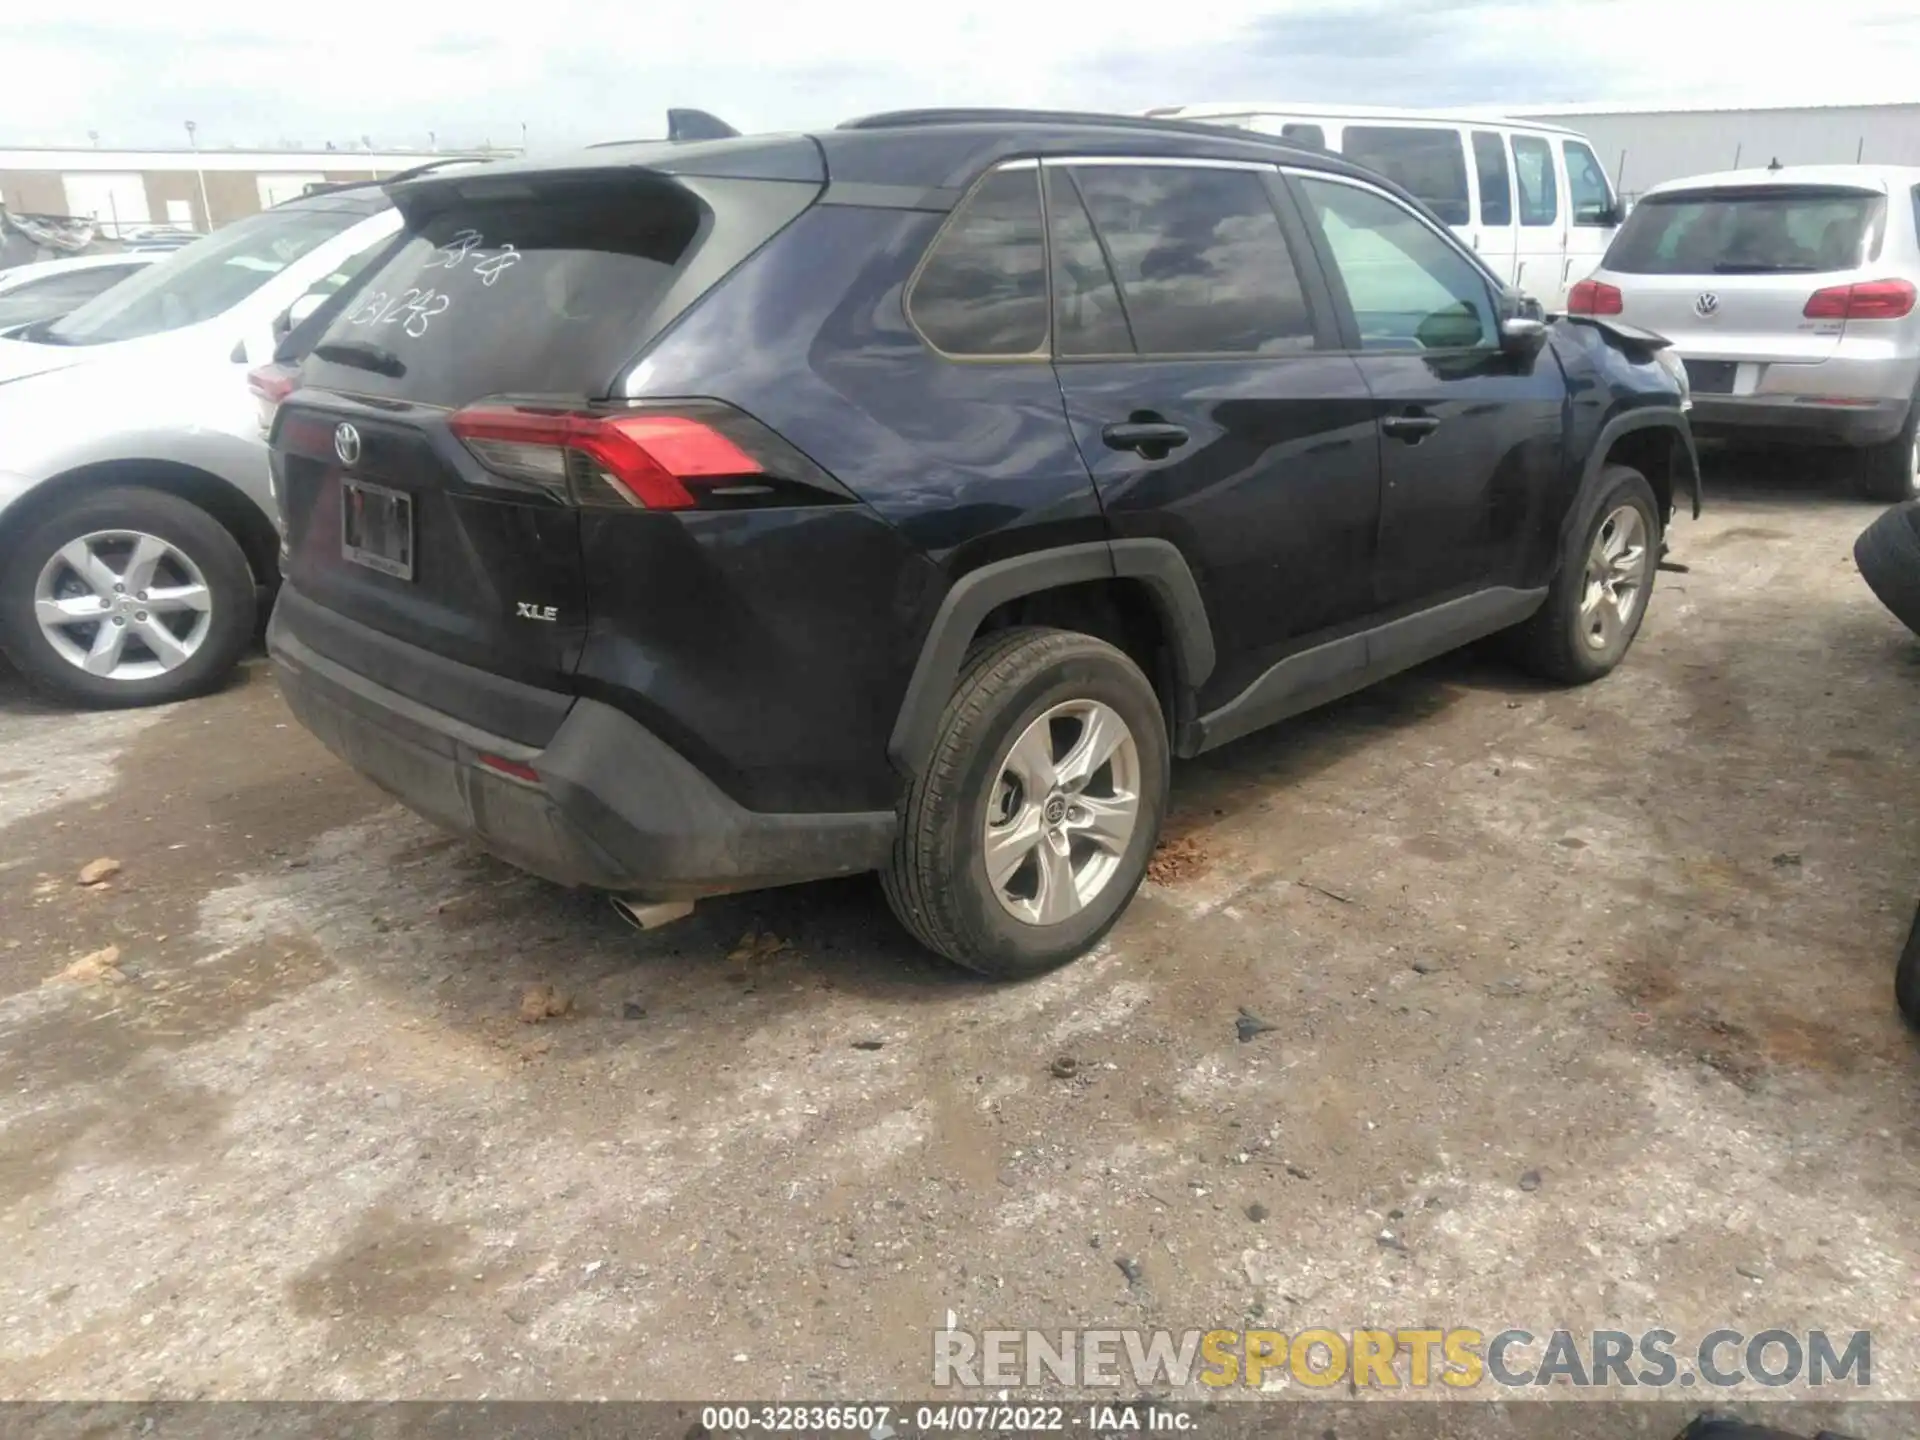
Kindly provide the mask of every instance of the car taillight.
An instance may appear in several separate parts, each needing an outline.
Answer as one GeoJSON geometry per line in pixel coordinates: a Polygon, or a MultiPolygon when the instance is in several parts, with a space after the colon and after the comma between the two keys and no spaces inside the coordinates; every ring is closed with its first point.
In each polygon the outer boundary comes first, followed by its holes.
{"type": "Polygon", "coordinates": [[[1818,290],[1810,297],[1802,313],[1806,319],[1885,320],[1902,318],[1913,311],[1916,301],[1916,287],[1904,279],[1886,279],[1818,290]]]}
{"type": "Polygon", "coordinates": [[[279,405],[298,385],[298,368],[273,362],[250,370],[247,377],[248,388],[254,397],[262,435],[269,433],[279,405]]]}
{"type": "Polygon", "coordinates": [[[1623,293],[1620,289],[1610,284],[1589,279],[1577,283],[1568,291],[1567,310],[1570,315],[1608,316],[1622,314],[1624,309],[1623,293]]]}
{"type": "Polygon", "coordinates": [[[845,498],[845,493],[809,461],[752,418],[718,401],[650,402],[625,409],[562,409],[522,403],[481,402],[454,413],[447,425],[476,460],[495,476],[541,489],[556,498],[573,504],[675,510],[769,499],[797,484],[815,492],[818,500],[845,498]]]}

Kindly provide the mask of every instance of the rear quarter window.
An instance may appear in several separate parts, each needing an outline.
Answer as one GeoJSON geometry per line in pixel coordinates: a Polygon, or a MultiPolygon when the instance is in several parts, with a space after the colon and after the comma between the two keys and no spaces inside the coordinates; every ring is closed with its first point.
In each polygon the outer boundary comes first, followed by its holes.
{"type": "Polygon", "coordinates": [[[644,340],[644,321],[674,278],[698,230],[702,208],[690,196],[669,186],[624,179],[616,183],[559,182],[518,198],[457,203],[408,226],[404,238],[317,340],[303,370],[308,383],[332,389],[453,407],[498,394],[601,397],[644,340]]]}
{"type": "Polygon", "coordinates": [[[1444,129],[1348,125],[1343,133],[1342,154],[1392,179],[1429,206],[1439,218],[1451,225],[1466,225],[1470,219],[1467,175],[1463,142],[1457,129],[1444,129]]]}

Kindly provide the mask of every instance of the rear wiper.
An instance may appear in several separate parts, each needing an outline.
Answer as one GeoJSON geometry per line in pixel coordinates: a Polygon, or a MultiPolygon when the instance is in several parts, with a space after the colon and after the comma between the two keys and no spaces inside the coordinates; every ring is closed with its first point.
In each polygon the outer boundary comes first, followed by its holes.
{"type": "Polygon", "coordinates": [[[1805,264],[1772,264],[1723,262],[1713,266],[1713,273],[1724,274],[1814,273],[1817,267],[1805,264]]]}
{"type": "Polygon", "coordinates": [[[313,354],[321,359],[366,370],[393,378],[401,378],[406,372],[406,364],[396,355],[382,347],[359,341],[322,343],[314,348],[313,354]]]}

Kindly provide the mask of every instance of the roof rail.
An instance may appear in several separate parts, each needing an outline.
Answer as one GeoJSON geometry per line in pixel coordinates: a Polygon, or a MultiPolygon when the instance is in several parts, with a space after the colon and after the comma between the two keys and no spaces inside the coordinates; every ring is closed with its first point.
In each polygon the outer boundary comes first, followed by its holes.
{"type": "Polygon", "coordinates": [[[301,198],[323,195],[382,186],[392,183],[414,179],[450,165],[490,163],[492,157],[474,156],[448,156],[405,169],[383,177],[362,180],[310,183],[303,188],[301,198]]]}
{"type": "Polygon", "coordinates": [[[1224,132],[1240,138],[1290,150],[1299,150],[1298,144],[1256,131],[1198,121],[1106,113],[1012,108],[931,108],[877,113],[842,122],[837,128],[844,130],[925,127],[945,125],[1016,123],[1088,125],[1218,137],[1224,132]]]}

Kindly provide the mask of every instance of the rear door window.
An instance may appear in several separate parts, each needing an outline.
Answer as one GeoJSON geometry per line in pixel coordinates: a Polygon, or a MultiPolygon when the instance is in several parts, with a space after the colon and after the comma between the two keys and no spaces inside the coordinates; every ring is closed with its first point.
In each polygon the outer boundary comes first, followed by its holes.
{"type": "Polygon", "coordinates": [[[1557,175],[1551,147],[1545,139],[1537,136],[1514,136],[1512,142],[1519,193],[1520,224],[1529,227],[1543,227],[1555,224],[1559,215],[1557,175]]]}
{"type": "Polygon", "coordinates": [[[1508,226],[1514,221],[1510,177],[1505,140],[1496,132],[1475,131],[1472,140],[1480,198],[1480,222],[1488,226],[1508,226]]]}
{"type": "Polygon", "coordinates": [[[1607,253],[1605,267],[1630,274],[1752,274],[1838,271],[1856,268],[1876,250],[1886,211],[1885,197],[1876,193],[1820,187],[1762,186],[1660,194],[1643,199],[1634,209],[1607,253]]]}
{"type": "Polygon", "coordinates": [[[1466,166],[1460,133],[1453,129],[1365,126],[1348,125],[1343,132],[1342,154],[1392,179],[1429,206],[1446,224],[1465,225],[1470,219],[1466,166]]]}
{"type": "Polygon", "coordinates": [[[1143,355],[1250,355],[1290,353],[1314,348],[1313,320],[1293,260],[1262,174],[1247,170],[1140,165],[1075,167],[1071,174],[1114,274],[1136,349],[1143,355]]]}
{"type": "Polygon", "coordinates": [[[560,181],[524,196],[452,204],[414,224],[319,338],[304,365],[308,384],[449,407],[496,395],[603,396],[643,340],[643,322],[676,274],[698,227],[699,213],[692,199],[669,185],[624,180],[619,183],[560,181]]]}
{"type": "Polygon", "coordinates": [[[1562,145],[1568,180],[1572,225],[1605,227],[1612,222],[1613,197],[1604,172],[1589,146],[1579,141],[1564,141],[1562,145]]]}
{"type": "Polygon", "coordinates": [[[908,314],[927,340],[947,355],[970,357],[1019,357],[1045,354],[1048,336],[1045,242],[1040,206],[1038,168],[1030,165],[993,172],[967,198],[946,224],[913,284],[908,299],[908,314]]]}
{"type": "Polygon", "coordinates": [[[1282,138],[1303,146],[1319,149],[1326,149],[1325,135],[1321,126],[1313,123],[1289,122],[1282,125],[1281,133],[1282,138]]]}

